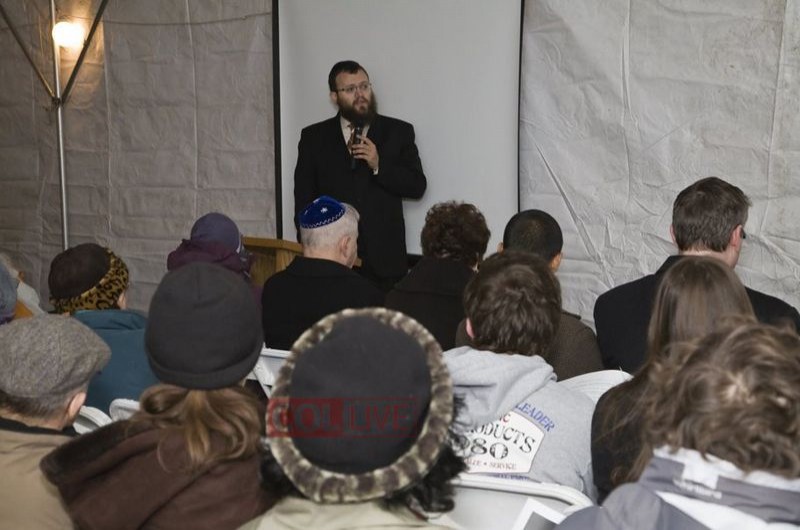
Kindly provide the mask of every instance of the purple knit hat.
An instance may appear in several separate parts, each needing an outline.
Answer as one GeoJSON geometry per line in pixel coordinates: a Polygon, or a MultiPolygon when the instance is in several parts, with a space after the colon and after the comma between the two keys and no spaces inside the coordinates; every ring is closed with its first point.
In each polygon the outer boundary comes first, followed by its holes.
{"type": "Polygon", "coordinates": [[[209,242],[213,241],[223,244],[231,250],[238,253],[242,250],[241,235],[239,229],[235,222],[227,216],[221,213],[215,212],[211,212],[199,218],[194,224],[191,230],[190,238],[192,242],[209,242]]]}

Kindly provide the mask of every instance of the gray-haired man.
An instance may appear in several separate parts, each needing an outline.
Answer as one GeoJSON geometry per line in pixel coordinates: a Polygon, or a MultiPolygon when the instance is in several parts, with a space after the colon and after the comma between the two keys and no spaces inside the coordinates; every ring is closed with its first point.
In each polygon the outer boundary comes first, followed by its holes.
{"type": "Polygon", "coordinates": [[[351,270],[357,255],[357,247],[359,214],[353,207],[327,196],[320,196],[299,213],[298,219],[303,247],[303,256],[295,258],[286,269],[272,276],[265,282],[262,294],[262,320],[265,344],[271,348],[289,349],[297,338],[309,327],[323,317],[347,308],[359,308],[384,305],[384,294],[368,280],[351,270]]]}

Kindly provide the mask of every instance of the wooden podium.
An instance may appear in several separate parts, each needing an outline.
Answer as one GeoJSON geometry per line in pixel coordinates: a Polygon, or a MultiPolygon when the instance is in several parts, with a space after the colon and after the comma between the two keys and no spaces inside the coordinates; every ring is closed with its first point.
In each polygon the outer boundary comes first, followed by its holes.
{"type": "MultiPolygon", "coordinates": [[[[258,286],[262,286],[266,279],[276,273],[285,269],[295,257],[302,255],[302,245],[296,242],[287,240],[242,236],[244,246],[254,257],[250,272],[253,283],[258,286]]],[[[354,266],[361,266],[361,259],[357,257],[354,266]]]]}
{"type": "Polygon", "coordinates": [[[253,255],[254,259],[251,268],[251,277],[254,284],[260,286],[272,275],[286,268],[296,256],[302,255],[302,245],[297,242],[277,239],[251,237],[243,236],[244,247],[253,255]]]}

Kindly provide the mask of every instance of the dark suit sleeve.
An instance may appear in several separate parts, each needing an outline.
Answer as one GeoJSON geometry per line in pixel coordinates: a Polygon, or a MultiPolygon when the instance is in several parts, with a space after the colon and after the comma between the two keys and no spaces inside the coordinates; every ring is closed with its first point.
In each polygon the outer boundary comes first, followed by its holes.
{"type": "Polygon", "coordinates": [[[402,134],[400,155],[396,158],[382,157],[379,151],[379,172],[375,177],[375,181],[388,191],[401,197],[415,199],[421,198],[425,191],[427,186],[426,178],[423,172],[418,150],[415,144],[415,135],[413,126],[405,123],[406,127],[402,134]]]}
{"type": "Polygon", "coordinates": [[[581,322],[579,318],[568,315],[563,315],[560,322],[560,328],[557,333],[554,346],[558,347],[558,351],[554,353],[552,364],[558,376],[559,381],[587,373],[603,370],[603,363],[595,334],[590,328],[581,322]]]}
{"type": "Polygon", "coordinates": [[[370,297],[370,301],[369,306],[374,307],[384,307],[385,303],[385,294],[381,291],[379,289],[375,288],[370,297]]]}
{"type": "Polygon", "coordinates": [[[588,372],[598,371],[603,370],[603,366],[602,359],[595,333],[587,325],[581,325],[579,329],[575,334],[574,338],[574,342],[576,346],[576,350],[584,352],[583,359],[585,364],[584,367],[588,372]]]}
{"type": "Polygon", "coordinates": [[[612,344],[609,338],[609,334],[608,325],[605,318],[609,311],[606,307],[606,299],[602,294],[596,301],[593,312],[597,341],[601,356],[602,363],[605,369],[617,369],[620,365],[615,365],[614,358],[611,352],[612,348],[612,344]]]}
{"type": "Polygon", "coordinates": [[[294,175],[294,200],[295,226],[297,226],[297,213],[318,196],[317,176],[313,161],[313,146],[307,130],[303,130],[301,136],[298,146],[298,157],[294,175]]]}

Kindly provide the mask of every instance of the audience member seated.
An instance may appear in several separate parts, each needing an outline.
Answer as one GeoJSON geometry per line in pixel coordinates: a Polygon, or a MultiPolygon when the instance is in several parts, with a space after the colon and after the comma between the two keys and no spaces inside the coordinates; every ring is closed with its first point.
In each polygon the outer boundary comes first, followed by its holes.
{"type": "Polygon", "coordinates": [[[421,236],[423,257],[408,274],[386,296],[386,307],[400,311],[412,317],[421,323],[433,334],[444,350],[453,348],[458,324],[464,318],[463,293],[466,284],[473,275],[486,250],[490,235],[484,216],[474,205],[466,203],[446,202],[436,204],[428,211],[421,236]]]}
{"type": "Polygon", "coordinates": [[[236,275],[215,264],[192,263],[166,275],[155,292],[150,307],[146,341],[149,361],[162,383],[147,390],[141,398],[140,409],[131,419],[113,423],[73,440],[53,451],[41,463],[47,479],[57,486],[77,527],[84,529],[149,528],[234,529],[270,508],[270,496],[259,487],[260,437],[264,429],[263,415],[255,398],[240,385],[254,366],[263,347],[258,322],[258,307],[248,286],[236,275]]]}
{"type": "Polygon", "coordinates": [[[0,263],[0,326],[9,322],[15,319],[17,304],[17,287],[16,283],[7,269],[0,263]]]}
{"type": "MultiPolygon", "coordinates": [[[[681,191],[673,204],[671,236],[678,249],[678,255],[670,256],[655,273],[616,287],[597,298],[594,310],[595,325],[605,368],[620,368],[633,374],[645,361],[647,328],[657,286],[667,270],[685,256],[698,255],[715,257],[733,269],[736,265],[746,237],[744,230],[751,202],[741,189],[713,176],[699,180],[681,191]]],[[[796,309],[779,299],[752,289],[745,288],[758,320],[767,323],[791,323],[800,330],[800,316],[796,309]]]]}
{"type": "Polygon", "coordinates": [[[296,257],[286,269],[275,274],[265,282],[262,293],[262,319],[265,342],[268,347],[280,349],[289,349],[297,338],[308,328],[324,316],[346,308],[358,308],[383,305],[384,294],[369,281],[351,270],[357,256],[358,213],[353,207],[323,195],[305,208],[298,216],[301,239],[303,243],[303,256],[296,257]]]}
{"type": "Polygon", "coordinates": [[[56,489],[45,480],[39,466],[41,459],[49,452],[76,435],[71,426],[85,400],[87,385],[92,375],[107,362],[110,354],[108,346],[93,332],[70,317],[43,314],[14,321],[0,327],[0,451],[0,527],[7,529],[46,529],[60,530],[73,527],[56,489]]]}
{"type": "Polygon", "coordinates": [[[242,237],[238,227],[232,219],[222,213],[212,212],[199,217],[192,227],[190,234],[190,239],[182,241],[178,248],[169,254],[167,262],[167,271],[173,271],[189,263],[201,262],[218,264],[242,277],[252,286],[255,295],[260,296],[260,289],[252,284],[250,275],[251,257],[244,247],[242,241],[242,237]]]}
{"type": "Polygon", "coordinates": [[[112,353],[111,359],[106,368],[92,379],[88,391],[87,404],[108,413],[110,402],[117,398],[139,399],[143,390],[158,382],[147,362],[144,344],[145,327],[148,320],[141,313],[127,309],[127,291],[129,284],[129,271],[124,261],[108,249],[93,243],[84,243],[66,250],[55,257],[51,264],[48,280],[52,305],[57,313],[70,314],[97,333],[110,346],[112,353]]]}
{"type": "Polygon", "coordinates": [[[455,454],[450,444],[454,406],[452,384],[438,344],[427,330],[405,315],[382,308],[345,310],[316,323],[294,346],[274,386],[267,417],[268,452],[262,465],[263,487],[280,500],[268,513],[241,528],[247,530],[313,529],[318,530],[360,529],[445,528],[430,523],[421,512],[446,512],[454,507],[451,479],[466,468],[462,459],[455,454]]]}
{"type": "Polygon", "coordinates": [[[604,499],[613,488],[624,482],[635,480],[631,475],[634,462],[641,448],[642,400],[650,391],[650,371],[665,353],[670,342],[685,341],[701,337],[712,331],[724,315],[740,315],[754,318],[752,307],[744,288],[733,270],[719,260],[708,257],[687,257],[674,265],[666,272],[659,285],[648,331],[648,360],[631,380],[612,389],[602,396],[596,407],[592,423],[592,452],[593,474],[600,500],[604,499]]]}
{"type": "MultiPolygon", "coordinates": [[[[588,326],[582,323],[579,315],[567,312],[562,309],[560,313],[555,336],[548,349],[547,358],[560,381],[565,379],[591,372],[599,371],[603,368],[595,334],[588,326]]],[[[509,250],[529,252],[545,260],[555,274],[562,261],[563,238],[561,228],[555,219],[544,211],[532,209],[517,213],[510,219],[505,228],[502,242],[498,247],[498,252],[509,250]]],[[[466,331],[465,320],[458,327],[455,346],[471,345],[466,331]]]]}
{"type": "Polygon", "coordinates": [[[559,283],[545,261],[529,253],[506,251],[487,259],[467,286],[464,297],[468,331],[475,347],[465,346],[444,352],[457,395],[464,400],[465,408],[457,423],[466,433],[463,450],[471,472],[526,478],[570,486],[593,496],[590,453],[590,426],[594,403],[582,393],[560,386],[546,358],[561,312],[559,283]]]}
{"type": "Polygon", "coordinates": [[[12,278],[18,282],[17,289],[17,302],[15,314],[15,318],[21,318],[44,313],[45,311],[41,308],[39,295],[34,288],[27,284],[24,280],[24,274],[16,265],[6,253],[0,253],[0,265],[4,266],[10,274],[12,278]]]}
{"type": "Polygon", "coordinates": [[[612,492],[602,507],[591,507],[571,515],[558,527],[565,529],[678,529],[682,530],[800,528],[800,414],[800,340],[794,330],[782,329],[751,321],[725,324],[701,340],[675,344],[655,363],[649,374],[650,391],[644,402],[645,445],[638,461],[637,483],[625,485],[612,492]]]}

